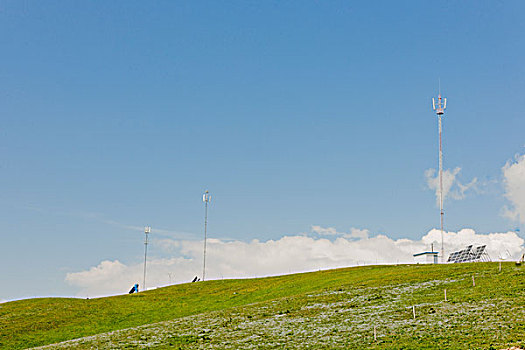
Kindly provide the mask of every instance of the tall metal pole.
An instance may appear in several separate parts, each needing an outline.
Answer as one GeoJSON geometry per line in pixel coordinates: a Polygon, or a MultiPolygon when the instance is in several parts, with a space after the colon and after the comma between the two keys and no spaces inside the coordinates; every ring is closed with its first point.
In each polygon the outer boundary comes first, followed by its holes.
{"type": "Polygon", "coordinates": [[[144,241],[145,249],[144,265],[143,284],[143,290],[146,291],[146,271],[147,255],[148,237],[148,235],[151,231],[151,227],[147,226],[146,228],[145,226],[145,243],[144,241]]]}
{"type": "Polygon", "coordinates": [[[438,117],[439,141],[439,182],[440,190],[439,194],[440,210],[440,219],[441,241],[441,261],[443,264],[445,255],[444,248],[444,230],[443,228],[444,224],[443,195],[443,162],[442,139],[442,116],[446,107],[446,98],[442,98],[439,92],[438,97],[436,102],[434,98],[432,99],[433,109],[436,113],[438,117]]]}
{"type": "Polygon", "coordinates": [[[205,279],[206,263],[206,250],[207,230],[207,218],[208,204],[211,199],[211,195],[210,195],[208,190],[206,190],[203,196],[203,200],[205,204],[204,233],[204,242],[203,263],[203,268],[202,281],[206,280],[205,279]]]}
{"type": "Polygon", "coordinates": [[[440,114],[438,115],[439,133],[439,171],[440,193],[440,218],[441,240],[441,262],[444,263],[444,244],[443,223],[444,219],[443,202],[443,167],[442,163],[443,159],[442,144],[442,119],[440,114]]]}

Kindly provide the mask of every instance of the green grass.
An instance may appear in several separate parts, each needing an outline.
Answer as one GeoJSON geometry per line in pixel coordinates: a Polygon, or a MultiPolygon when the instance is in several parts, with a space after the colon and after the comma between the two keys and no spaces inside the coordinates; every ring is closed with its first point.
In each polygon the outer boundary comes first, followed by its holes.
{"type": "Polygon", "coordinates": [[[34,347],[94,335],[99,335],[66,344],[66,348],[160,348],[365,348],[404,349],[417,348],[500,349],[513,345],[525,348],[525,268],[506,263],[500,273],[497,263],[474,263],[472,264],[373,266],[358,267],[257,279],[221,280],[178,285],[135,294],[95,299],[48,298],[23,300],[0,304],[0,348],[12,349],[34,347]],[[416,305],[416,320],[412,314],[412,305],[416,305]],[[376,326],[377,340],[373,339],[373,327],[376,326]],[[472,287],[472,275],[476,276],[476,286],[472,287]],[[443,301],[445,287],[449,301],[443,301]]]}

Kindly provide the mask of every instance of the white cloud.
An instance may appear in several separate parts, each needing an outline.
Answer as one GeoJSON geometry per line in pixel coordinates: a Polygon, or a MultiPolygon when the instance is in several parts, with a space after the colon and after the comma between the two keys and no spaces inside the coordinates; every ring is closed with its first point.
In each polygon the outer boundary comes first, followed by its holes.
{"type": "Polygon", "coordinates": [[[521,222],[525,224],[525,155],[517,156],[515,162],[509,162],[502,168],[503,176],[503,180],[505,192],[505,196],[512,205],[504,208],[504,215],[514,220],[517,220],[519,216],[521,222]]]}
{"type": "MultiPolygon", "coordinates": [[[[443,171],[443,202],[448,198],[459,200],[466,198],[466,193],[470,190],[477,190],[477,178],[472,179],[469,183],[463,184],[459,181],[458,176],[461,171],[461,167],[457,167],[453,170],[447,169],[443,171]]],[[[435,191],[437,205],[439,205],[440,192],[439,179],[439,175],[435,169],[427,169],[425,174],[427,185],[430,189],[435,191]]]]}
{"type": "Polygon", "coordinates": [[[311,231],[322,236],[340,236],[344,238],[351,239],[365,239],[369,237],[370,233],[368,230],[364,229],[351,228],[350,233],[338,232],[335,228],[331,227],[324,228],[324,227],[317,225],[311,225],[311,231]]]}
{"type": "MultiPolygon", "coordinates": [[[[254,239],[250,242],[209,239],[207,247],[207,279],[238,278],[274,275],[366,264],[413,263],[412,254],[430,249],[430,245],[441,241],[439,230],[431,230],[419,240],[401,239],[395,240],[381,234],[373,236],[366,230],[352,229],[350,233],[343,233],[332,240],[305,236],[285,236],[277,240],[270,240],[263,242],[254,239]]],[[[143,261],[128,265],[116,261],[103,261],[97,266],[85,271],[66,274],[66,282],[80,289],[78,296],[94,296],[126,293],[134,283],[142,284],[143,261]]],[[[178,241],[165,239],[156,243],[176,252],[178,257],[166,259],[154,258],[148,261],[147,286],[159,286],[168,284],[171,273],[174,282],[189,282],[195,275],[202,276],[202,241],[178,241]]],[[[464,229],[458,232],[445,232],[445,252],[462,249],[469,244],[487,244],[489,255],[494,259],[507,251],[514,257],[522,251],[524,242],[515,232],[483,234],[476,234],[472,229],[464,229]]],[[[314,230],[324,232],[322,227],[314,230]]]]}
{"type": "Polygon", "coordinates": [[[329,236],[332,235],[336,235],[340,234],[336,231],[336,229],[332,227],[324,228],[320,226],[316,225],[312,225],[311,228],[312,232],[316,233],[320,235],[325,235],[329,236]]]}

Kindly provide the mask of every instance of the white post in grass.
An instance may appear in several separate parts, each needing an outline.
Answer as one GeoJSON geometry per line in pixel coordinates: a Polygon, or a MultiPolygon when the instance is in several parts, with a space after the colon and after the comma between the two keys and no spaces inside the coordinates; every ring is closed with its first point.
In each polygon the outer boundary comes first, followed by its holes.
{"type": "Polygon", "coordinates": [[[444,297],[445,303],[447,300],[447,291],[448,290],[444,289],[444,297]]]}
{"type": "Polygon", "coordinates": [[[412,309],[413,313],[413,317],[415,321],[416,317],[415,307],[414,305],[412,309]]]}
{"type": "Polygon", "coordinates": [[[473,287],[475,287],[475,278],[473,274],[472,277],[473,287]]]}

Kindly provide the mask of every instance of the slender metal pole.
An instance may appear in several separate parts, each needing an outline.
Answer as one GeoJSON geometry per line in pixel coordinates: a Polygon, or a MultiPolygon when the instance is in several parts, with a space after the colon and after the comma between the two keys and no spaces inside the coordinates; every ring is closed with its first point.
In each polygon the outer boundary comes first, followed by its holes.
{"type": "Polygon", "coordinates": [[[146,271],[147,255],[148,237],[149,232],[150,234],[150,229],[151,228],[147,227],[145,229],[145,243],[144,241],[145,247],[144,263],[143,282],[143,290],[146,291],[146,271]]]}
{"type": "Polygon", "coordinates": [[[203,270],[202,281],[206,280],[205,279],[206,263],[206,250],[207,230],[207,218],[208,202],[207,195],[205,195],[205,211],[204,230],[204,245],[203,264],[203,270]]]}
{"type": "Polygon", "coordinates": [[[442,140],[442,120],[441,115],[438,115],[439,133],[439,171],[440,193],[440,217],[441,239],[441,256],[442,264],[444,261],[444,242],[443,223],[444,219],[443,202],[443,166],[442,161],[443,163],[442,140]]]}

